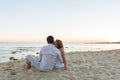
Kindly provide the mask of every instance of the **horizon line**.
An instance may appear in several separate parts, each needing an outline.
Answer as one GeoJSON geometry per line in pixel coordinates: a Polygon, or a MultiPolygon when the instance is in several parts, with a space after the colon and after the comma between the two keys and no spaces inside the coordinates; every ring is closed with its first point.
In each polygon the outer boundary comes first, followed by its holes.
{"type": "MultiPolygon", "coordinates": [[[[79,41],[81,42],[75,41],[77,42],[73,41],[69,42],[64,41],[64,43],[92,43],[90,44],[95,43],[120,43],[120,41],[111,42],[109,41],[91,41],[85,42],[79,41]]],[[[26,42],[28,41],[0,41],[0,43],[46,43],[48,42],[37,41],[32,41],[34,42],[30,41],[26,42]]]]}

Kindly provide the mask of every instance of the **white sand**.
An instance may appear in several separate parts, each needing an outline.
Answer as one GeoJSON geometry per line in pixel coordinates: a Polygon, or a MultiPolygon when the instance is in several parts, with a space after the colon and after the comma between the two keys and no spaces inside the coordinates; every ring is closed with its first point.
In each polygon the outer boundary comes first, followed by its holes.
{"type": "Polygon", "coordinates": [[[120,80],[120,50],[112,50],[108,51],[104,51],[86,52],[76,52],[72,53],[72,52],[66,55],[68,66],[68,70],[65,70],[61,69],[55,70],[48,72],[41,72],[37,71],[33,68],[29,70],[24,70],[23,68],[24,60],[16,61],[12,62],[0,63],[0,80],[120,80]]]}

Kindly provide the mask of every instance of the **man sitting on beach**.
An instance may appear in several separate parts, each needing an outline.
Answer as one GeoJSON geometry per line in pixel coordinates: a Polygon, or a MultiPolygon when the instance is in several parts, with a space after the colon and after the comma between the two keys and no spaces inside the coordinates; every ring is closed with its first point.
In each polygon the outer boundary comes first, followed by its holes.
{"type": "Polygon", "coordinates": [[[61,55],[60,51],[55,47],[54,42],[54,37],[53,36],[49,36],[48,35],[47,40],[48,45],[42,47],[40,53],[40,57],[39,55],[40,59],[41,60],[37,60],[35,56],[31,55],[28,55],[26,58],[27,62],[26,60],[25,68],[28,69],[32,68],[31,67],[31,63],[33,66],[36,66],[34,67],[40,71],[49,71],[53,69],[55,65],[57,59],[58,57],[60,61],[63,62],[62,58],[60,57],[61,55]]]}

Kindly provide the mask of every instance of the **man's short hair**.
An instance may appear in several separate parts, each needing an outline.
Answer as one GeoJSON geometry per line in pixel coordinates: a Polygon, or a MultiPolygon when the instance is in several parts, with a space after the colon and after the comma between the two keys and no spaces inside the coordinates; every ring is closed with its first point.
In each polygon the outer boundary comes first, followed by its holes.
{"type": "Polygon", "coordinates": [[[47,42],[50,43],[54,43],[54,37],[50,35],[50,36],[47,37],[47,42]]]}

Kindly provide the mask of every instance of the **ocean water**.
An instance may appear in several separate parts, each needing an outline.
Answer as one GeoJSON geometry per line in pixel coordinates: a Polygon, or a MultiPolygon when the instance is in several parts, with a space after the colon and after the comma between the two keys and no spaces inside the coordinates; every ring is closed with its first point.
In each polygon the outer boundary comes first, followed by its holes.
{"type": "MultiPolygon", "coordinates": [[[[31,54],[36,55],[40,55],[36,53],[39,52],[42,46],[46,45],[47,44],[39,43],[0,43],[0,62],[5,62],[10,60],[10,57],[13,57],[17,59],[25,58],[27,56],[25,55],[31,54]]],[[[120,44],[79,44],[81,43],[74,44],[70,43],[72,44],[68,43],[70,44],[64,44],[65,50],[66,53],[70,52],[83,51],[94,51],[109,50],[116,49],[120,49],[120,44]]]]}

